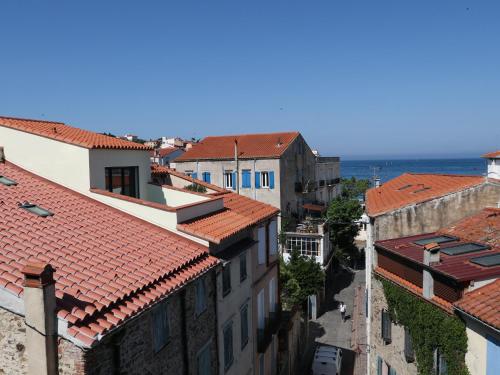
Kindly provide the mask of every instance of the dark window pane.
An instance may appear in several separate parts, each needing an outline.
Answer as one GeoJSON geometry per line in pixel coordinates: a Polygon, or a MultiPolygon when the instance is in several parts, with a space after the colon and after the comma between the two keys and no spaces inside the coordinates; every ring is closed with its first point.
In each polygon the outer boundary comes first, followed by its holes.
{"type": "Polygon", "coordinates": [[[240,281],[244,281],[247,277],[247,273],[246,256],[246,252],[240,255],[240,281]]]}
{"type": "Polygon", "coordinates": [[[231,290],[231,279],[230,268],[230,264],[227,264],[225,267],[224,266],[222,278],[223,276],[223,294],[224,296],[228,294],[231,290]]]}
{"type": "Polygon", "coordinates": [[[119,194],[125,195],[133,197],[138,197],[137,184],[137,167],[113,167],[111,168],[105,168],[105,182],[106,190],[114,193],[119,194]]]}

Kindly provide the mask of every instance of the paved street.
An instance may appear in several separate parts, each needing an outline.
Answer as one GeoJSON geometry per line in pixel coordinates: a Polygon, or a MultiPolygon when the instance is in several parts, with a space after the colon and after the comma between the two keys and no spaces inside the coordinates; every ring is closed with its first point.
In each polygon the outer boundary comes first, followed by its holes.
{"type": "MultiPolygon", "coordinates": [[[[358,270],[354,271],[346,269],[336,275],[331,282],[331,286],[327,290],[326,302],[324,308],[324,312],[317,320],[310,323],[311,334],[310,338],[317,343],[331,345],[343,348],[343,356],[342,375],[350,375],[354,374],[355,351],[357,344],[353,341],[365,340],[363,312],[364,312],[363,297],[365,277],[365,270],[358,270]],[[346,321],[342,322],[338,306],[341,300],[347,305],[346,321]],[[358,308],[354,312],[354,305],[356,290],[358,288],[358,308]],[[356,319],[354,319],[354,333],[353,330],[353,314],[356,319]],[[361,289],[357,287],[361,285],[361,289]]],[[[310,364],[312,360],[312,353],[304,364],[309,367],[304,369],[304,374],[310,368],[310,364]]],[[[358,368],[357,374],[363,374],[362,369],[358,368]]]]}

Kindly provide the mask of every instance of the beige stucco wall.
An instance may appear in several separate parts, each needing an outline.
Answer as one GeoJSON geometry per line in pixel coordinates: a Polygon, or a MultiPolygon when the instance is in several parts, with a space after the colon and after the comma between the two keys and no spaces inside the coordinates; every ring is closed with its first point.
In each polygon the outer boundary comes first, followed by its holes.
{"type": "Polygon", "coordinates": [[[477,323],[467,319],[466,322],[466,331],[468,342],[468,349],[465,358],[466,364],[471,375],[486,375],[487,355],[487,341],[485,337],[484,329],[477,323]]]}
{"type": "Polygon", "coordinates": [[[33,173],[41,176],[64,186],[78,191],[84,193],[88,192],[90,185],[89,150],[85,148],[54,140],[44,137],[0,126],[0,146],[4,146],[5,159],[33,173]]]}

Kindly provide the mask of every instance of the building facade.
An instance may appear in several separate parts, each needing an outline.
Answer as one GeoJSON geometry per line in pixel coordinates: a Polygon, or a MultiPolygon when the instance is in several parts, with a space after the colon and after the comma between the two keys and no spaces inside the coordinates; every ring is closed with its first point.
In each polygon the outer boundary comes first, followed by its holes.
{"type": "Polygon", "coordinates": [[[320,196],[323,204],[338,193],[339,173],[339,158],[320,158],[315,156],[299,132],[290,133],[279,133],[210,137],[206,137],[183,155],[175,160],[175,169],[221,187],[235,191],[243,195],[272,205],[280,209],[282,216],[299,218],[303,216],[304,210],[303,205],[307,203],[316,203],[320,196]],[[322,180],[323,184],[318,191],[318,185],[322,180]]]}

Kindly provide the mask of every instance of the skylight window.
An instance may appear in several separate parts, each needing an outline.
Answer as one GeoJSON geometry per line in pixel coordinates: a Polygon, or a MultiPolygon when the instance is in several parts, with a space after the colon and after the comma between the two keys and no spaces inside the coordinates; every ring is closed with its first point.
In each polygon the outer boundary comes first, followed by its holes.
{"type": "Polygon", "coordinates": [[[418,245],[422,246],[426,245],[430,243],[438,243],[438,244],[442,243],[451,242],[457,240],[457,238],[456,237],[441,235],[443,236],[436,236],[419,240],[415,241],[414,243],[418,245]]]}
{"type": "Polygon", "coordinates": [[[0,175],[0,183],[7,186],[16,186],[17,184],[17,182],[4,176],[0,175]]]}
{"type": "Polygon", "coordinates": [[[403,190],[407,189],[413,186],[414,185],[408,184],[406,185],[405,185],[397,189],[398,190],[400,191],[403,190]]]}
{"type": "Polygon", "coordinates": [[[462,244],[455,246],[444,248],[443,247],[442,252],[446,254],[451,256],[465,254],[467,253],[480,251],[489,249],[489,247],[484,245],[473,243],[465,243],[467,244],[462,244]]]}
{"type": "Polygon", "coordinates": [[[485,267],[489,267],[496,266],[500,265],[500,253],[489,255],[473,258],[470,260],[471,262],[485,267]]]}
{"type": "Polygon", "coordinates": [[[41,207],[34,204],[28,203],[30,202],[26,202],[22,204],[19,207],[24,209],[32,213],[42,217],[52,216],[54,214],[53,213],[41,207]]]}
{"type": "Polygon", "coordinates": [[[417,193],[421,192],[432,189],[429,187],[423,187],[423,188],[413,191],[413,193],[417,193]]]}

